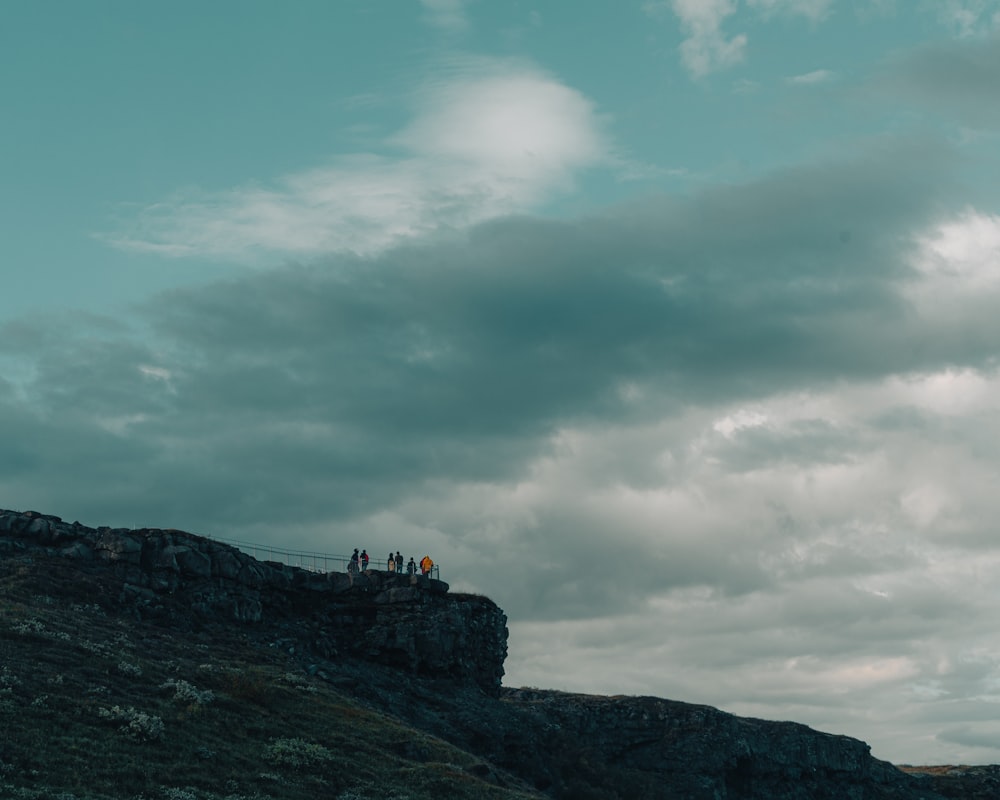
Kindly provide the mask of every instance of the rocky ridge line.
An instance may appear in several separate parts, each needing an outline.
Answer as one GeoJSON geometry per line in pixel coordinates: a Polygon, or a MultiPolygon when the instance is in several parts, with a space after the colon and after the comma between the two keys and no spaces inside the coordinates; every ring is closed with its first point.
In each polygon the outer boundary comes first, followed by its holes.
{"type": "Polygon", "coordinates": [[[101,570],[116,595],[109,600],[142,618],[161,619],[180,629],[190,625],[284,623],[291,643],[327,659],[350,657],[397,668],[418,675],[445,676],[495,695],[499,690],[507,648],[506,616],[491,600],[480,596],[450,594],[445,582],[418,575],[406,576],[370,569],[358,575],[336,572],[316,572],[271,561],[260,561],[230,545],[179,530],[91,527],[32,511],[0,510],[0,548],[27,553],[38,551],[72,560],[82,570],[101,570]]]}
{"type": "Polygon", "coordinates": [[[666,797],[691,800],[941,800],[945,797],[989,797],[978,790],[996,786],[993,772],[973,785],[960,776],[911,775],[871,756],[868,744],[849,737],[823,733],[799,724],[737,717],[714,708],[651,697],[600,697],[546,690],[500,688],[508,634],[505,614],[488,598],[450,593],[444,582],[371,570],[353,578],[345,573],[320,573],[256,559],[229,545],[177,530],[92,528],[38,512],[0,511],[0,557],[23,563],[37,591],[68,594],[179,632],[223,625],[261,631],[260,640],[279,645],[305,668],[368,705],[484,758],[485,775],[509,775],[558,800],[637,800],[666,797]],[[65,584],[45,587],[48,574],[69,574],[65,584]]]}

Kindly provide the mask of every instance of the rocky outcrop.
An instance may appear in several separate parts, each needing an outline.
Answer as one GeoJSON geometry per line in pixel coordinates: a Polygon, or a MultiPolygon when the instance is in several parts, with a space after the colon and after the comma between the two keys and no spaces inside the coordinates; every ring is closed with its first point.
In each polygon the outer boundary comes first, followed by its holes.
{"type": "Polygon", "coordinates": [[[0,510],[0,547],[26,555],[36,552],[70,559],[82,574],[99,572],[106,600],[140,617],[162,621],[182,630],[185,626],[235,623],[281,625],[283,647],[308,651],[326,659],[348,657],[386,665],[414,674],[445,677],[460,684],[468,683],[493,695],[499,691],[507,642],[506,615],[488,598],[449,594],[447,583],[422,576],[407,576],[372,570],[356,575],[338,572],[316,572],[275,562],[260,561],[230,545],[178,530],[93,528],[50,515],[0,510]]]}
{"type": "MultiPolygon", "coordinates": [[[[996,796],[997,774],[991,767],[961,774],[911,774],[871,757],[867,744],[793,723],[740,718],[711,707],[648,697],[603,697],[501,687],[507,639],[506,615],[488,598],[450,593],[444,582],[371,570],[359,575],[315,572],[254,558],[226,544],[177,530],[92,528],[33,512],[0,511],[0,559],[10,580],[23,575],[32,596],[63,596],[147,623],[171,627],[172,634],[215,635],[218,626],[237,626],[262,647],[281,649],[294,664],[362,704],[447,741],[482,759],[476,774],[503,785],[524,785],[561,800],[638,800],[667,797],[682,800],[914,800],[996,796]]],[[[390,745],[407,757],[421,757],[420,735],[390,745]]]]}
{"type": "Polygon", "coordinates": [[[902,766],[903,771],[920,778],[930,787],[944,797],[956,800],[997,800],[1000,796],[1000,765],[941,765],[943,766],[924,767],[902,766]]]}
{"type": "Polygon", "coordinates": [[[804,800],[943,800],[942,794],[923,776],[912,776],[871,756],[868,744],[852,738],[819,732],[800,724],[737,717],[714,708],[651,697],[604,697],[534,689],[502,689],[499,700],[488,700],[464,690],[442,694],[438,688],[416,680],[405,685],[409,701],[401,705],[394,677],[369,671],[358,683],[368,701],[383,711],[404,718],[409,724],[467,749],[495,767],[558,800],[804,800]]]}
{"type": "Polygon", "coordinates": [[[648,697],[596,697],[535,690],[512,690],[504,692],[504,699],[554,729],[565,745],[568,756],[561,772],[548,778],[563,785],[563,796],[587,796],[587,787],[602,780],[602,774],[614,774],[613,784],[629,789],[620,795],[652,797],[664,786],[670,786],[674,796],[699,799],[740,798],[747,800],[809,800],[826,797],[848,800],[932,797],[892,765],[872,758],[865,742],[815,731],[800,724],[737,717],[714,708],[648,697]]]}

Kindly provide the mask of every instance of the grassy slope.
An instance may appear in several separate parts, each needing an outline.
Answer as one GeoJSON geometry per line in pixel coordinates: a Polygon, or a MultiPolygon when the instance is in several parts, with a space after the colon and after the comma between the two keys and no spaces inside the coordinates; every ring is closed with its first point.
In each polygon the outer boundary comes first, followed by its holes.
{"type": "MultiPolygon", "coordinates": [[[[497,767],[424,731],[433,731],[459,742],[494,737],[476,750],[507,753],[503,736],[527,705],[445,703],[433,687],[397,681],[391,669],[378,672],[360,663],[343,662],[332,680],[309,677],[302,667],[309,663],[273,644],[288,641],[282,627],[220,625],[189,631],[117,614],[119,585],[108,584],[106,570],[85,570],[64,558],[44,559],[10,548],[0,549],[0,797],[33,800],[299,800],[419,800],[423,798],[542,799],[497,767]],[[402,692],[408,692],[409,708],[397,707],[402,692]]],[[[564,777],[570,797],[599,796],[613,784],[619,796],[639,796],[628,789],[628,774],[613,775],[599,758],[591,776],[588,742],[566,743],[553,753],[542,722],[529,714],[521,745],[536,740],[547,771],[564,777]],[[596,789],[586,792],[588,775],[596,789]]],[[[1000,768],[949,768],[943,776],[928,768],[909,767],[906,771],[930,773],[934,789],[946,796],[971,800],[1000,797],[1000,768]]],[[[183,598],[174,598],[180,624],[187,618],[183,598]]],[[[615,698],[577,697],[575,703],[604,703],[615,698]]],[[[536,777],[539,772],[518,761],[518,772],[536,777]]]]}
{"type": "Polygon", "coordinates": [[[446,797],[494,800],[539,797],[493,785],[479,778],[492,772],[475,757],[387,716],[366,709],[322,681],[305,676],[281,651],[260,645],[236,628],[182,633],[109,614],[84,594],[40,594],[35,576],[0,556],[0,797],[55,798],[62,800],[135,799],[204,800],[251,798],[301,800],[317,798],[397,800],[446,797]]]}

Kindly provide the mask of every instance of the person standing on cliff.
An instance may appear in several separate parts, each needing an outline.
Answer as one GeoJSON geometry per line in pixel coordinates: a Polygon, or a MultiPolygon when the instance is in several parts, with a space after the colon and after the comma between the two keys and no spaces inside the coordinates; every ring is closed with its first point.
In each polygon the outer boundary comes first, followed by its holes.
{"type": "Polygon", "coordinates": [[[358,550],[359,549],[355,548],[352,555],[348,566],[348,570],[350,574],[355,575],[358,573],[359,559],[359,555],[358,550]]]}
{"type": "Polygon", "coordinates": [[[363,549],[360,556],[361,566],[362,571],[368,570],[369,562],[370,558],[365,549],[363,549]]]}
{"type": "Polygon", "coordinates": [[[395,565],[397,574],[402,575],[403,573],[403,568],[404,560],[400,552],[398,550],[395,555],[395,565]]]}
{"type": "Polygon", "coordinates": [[[411,576],[415,575],[417,567],[413,557],[411,556],[407,565],[407,575],[411,576]]]}
{"type": "Polygon", "coordinates": [[[425,555],[421,560],[420,564],[421,572],[423,576],[429,576],[431,572],[433,566],[433,562],[429,555],[425,555]]]}
{"type": "Polygon", "coordinates": [[[391,550],[388,557],[387,565],[387,569],[390,573],[395,571],[395,558],[391,550]]]}

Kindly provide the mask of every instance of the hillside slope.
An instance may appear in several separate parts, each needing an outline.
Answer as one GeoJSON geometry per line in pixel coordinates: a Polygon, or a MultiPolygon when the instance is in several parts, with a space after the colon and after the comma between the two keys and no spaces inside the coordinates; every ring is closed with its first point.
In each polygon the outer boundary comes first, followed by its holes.
{"type": "Polygon", "coordinates": [[[507,635],[505,615],[487,598],[449,593],[444,583],[371,571],[363,575],[317,574],[255,559],[226,545],[179,531],[91,528],[33,512],[0,511],[0,797],[104,800],[110,798],[201,800],[492,798],[689,798],[697,800],[899,799],[957,797],[963,776],[909,774],[871,757],[865,743],[798,725],[741,718],[707,707],[654,698],[589,696],[501,687],[507,635]]]}

